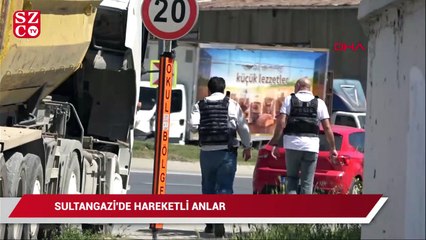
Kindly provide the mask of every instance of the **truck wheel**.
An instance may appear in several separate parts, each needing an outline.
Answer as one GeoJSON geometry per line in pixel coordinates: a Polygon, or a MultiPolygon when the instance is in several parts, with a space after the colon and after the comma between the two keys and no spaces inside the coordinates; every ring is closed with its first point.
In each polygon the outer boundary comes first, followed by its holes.
{"type": "MultiPolygon", "coordinates": [[[[43,171],[41,162],[40,158],[36,155],[32,154],[27,154],[24,159],[27,167],[27,194],[43,194],[43,188],[44,184],[43,171]]],[[[39,224],[25,224],[23,228],[23,239],[36,239],[38,234],[39,228],[39,224]]]]}
{"type": "Polygon", "coordinates": [[[70,160],[69,160],[67,165],[65,168],[65,176],[61,179],[64,183],[60,185],[63,186],[63,190],[60,192],[63,194],[76,194],[80,193],[81,179],[80,167],[79,162],[78,156],[76,152],[72,152],[71,155],[70,160]]]}
{"type": "Polygon", "coordinates": [[[357,177],[353,179],[349,192],[349,194],[362,194],[362,189],[363,185],[362,184],[362,180],[359,178],[357,177]]]}
{"type": "Polygon", "coordinates": [[[123,182],[119,169],[119,163],[118,159],[116,155],[112,153],[106,153],[105,155],[107,159],[111,158],[116,160],[107,161],[112,165],[110,166],[113,171],[109,177],[107,179],[107,183],[106,181],[107,187],[105,193],[106,194],[122,194],[126,192],[126,189],[123,189],[123,182]]]}
{"type": "MultiPolygon", "coordinates": [[[[3,156],[0,156],[0,197],[6,197],[5,192],[5,183],[4,179],[6,175],[6,170],[5,161],[3,156]]],[[[5,239],[6,225],[4,224],[0,224],[0,239],[5,239]]]]}
{"type": "Polygon", "coordinates": [[[110,194],[123,194],[123,191],[126,191],[123,188],[122,182],[122,178],[120,174],[119,173],[115,173],[113,176],[112,187],[111,185],[111,190],[110,194]]]}
{"type": "MultiPolygon", "coordinates": [[[[70,155],[70,159],[65,167],[65,173],[64,177],[61,177],[61,182],[60,186],[63,186],[63,189],[59,192],[62,194],[79,194],[81,185],[81,174],[80,170],[79,159],[77,153],[73,151],[70,155]]],[[[60,224],[57,230],[62,233],[68,229],[74,229],[81,230],[81,224],[60,224]]]]}
{"type": "MultiPolygon", "coordinates": [[[[23,160],[23,155],[20,153],[14,153],[8,160],[6,163],[6,171],[7,171],[5,180],[6,192],[7,197],[22,197],[23,194],[27,192],[27,179],[26,166],[23,160]]],[[[7,239],[22,239],[23,229],[23,224],[7,224],[7,239]]]]}

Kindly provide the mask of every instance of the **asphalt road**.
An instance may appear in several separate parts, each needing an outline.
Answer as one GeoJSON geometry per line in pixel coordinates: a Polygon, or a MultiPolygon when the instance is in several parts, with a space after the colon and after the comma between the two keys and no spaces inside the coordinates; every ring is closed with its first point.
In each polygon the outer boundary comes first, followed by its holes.
{"type": "MultiPolygon", "coordinates": [[[[179,172],[168,172],[166,180],[166,194],[201,194],[201,175],[197,173],[179,172]]],[[[152,172],[143,170],[133,170],[130,176],[130,190],[127,192],[130,194],[152,194],[152,172]]],[[[234,194],[252,194],[252,177],[240,177],[236,176],[234,183],[234,194]]]]}
{"type": "MultiPolygon", "coordinates": [[[[167,183],[166,194],[201,194],[201,174],[194,172],[178,172],[168,171],[166,181],[167,183]]],[[[205,225],[203,224],[164,224],[164,229],[159,232],[158,240],[165,239],[213,239],[215,235],[203,233],[205,225]]],[[[127,194],[151,194],[152,190],[152,172],[148,170],[132,170],[130,177],[130,189],[127,194]]],[[[114,225],[114,234],[117,235],[122,236],[122,239],[153,239],[152,234],[148,224],[134,224],[130,225],[114,225]]],[[[236,176],[234,184],[234,194],[252,194],[252,178],[247,176],[236,176]]],[[[249,232],[249,224],[225,224],[226,233],[226,237],[231,237],[233,232],[249,232]]]]}

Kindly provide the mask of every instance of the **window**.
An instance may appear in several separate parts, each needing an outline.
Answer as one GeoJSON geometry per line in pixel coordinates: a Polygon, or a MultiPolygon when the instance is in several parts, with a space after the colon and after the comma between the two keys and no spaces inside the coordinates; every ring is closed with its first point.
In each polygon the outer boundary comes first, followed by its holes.
{"type": "MultiPolygon", "coordinates": [[[[139,101],[142,103],[141,110],[151,110],[155,106],[157,97],[157,88],[142,87],[141,86],[140,91],[139,101]]],[[[182,101],[183,95],[182,90],[172,90],[172,100],[171,113],[178,112],[182,111],[182,101]]]]}
{"type": "Polygon", "coordinates": [[[186,50],[185,55],[185,62],[188,63],[192,63],[193,61],[193,50],[186,50]]]}
{"type": "Polygon", "coordinates": [[[101,6],[98,8],[94,25],[93,36],[93,43],[97,46],[118,50],[124,50],[126,49],[125,45],[127,14],[125,10],[119,10],[101,6]]]}
{"type": "Polygon", "coordinates": [[[366,116],[359,115],[361,116],[358,116],[359,121],[361,126],[361,128],[365,129],[365,126],[366,116]]]}
{"type": "Polygon", "coordinates": [[[351,100],[357,105],[359,105],[358,92],[355,86],[353,85],[341,85],[341,88],[343,91],[348,97],[351,100]]]}
{"type": "Polygon", "coordinates": [[[335,125],[341,125],[353,127],[357,127],[356,121],[355,120],[353,116],[349,116],[337,115],[335,119],[335,125]]]}
{"type": "Polygon", "coordinates": [[[180,90],[172,90],[172,102],[171,113],[178,112],[182,111],[182,91],[180,90]]]}
{"type": "MultiPolygon", "coordinates": [[[[320,143],[319,151],[329,151],[330,149],[330,147],[327,141],[326,137],[324,133],[320,133],[319,135],[320,143]]],[[[336,134],[334,134],[336,149],[336,150],[340,150],[341,149],[342,141],[343,136],[336,134]]]]}
{"type": "Polygon", "coordinates": [[[150,110],[155,106],[156,102],[157,89],[155,88],[142,87],[141,86],[140,91],[139,101],[142,103],[141,110],[150,110]]]}
{"type": "Polygon", "coordinates": [[[365,133],[363,132],[357,132],[349,135],[349,141],[350,145],[354,147],[358,151],[362,153],[364,153],[365,135],[365,133]]]}

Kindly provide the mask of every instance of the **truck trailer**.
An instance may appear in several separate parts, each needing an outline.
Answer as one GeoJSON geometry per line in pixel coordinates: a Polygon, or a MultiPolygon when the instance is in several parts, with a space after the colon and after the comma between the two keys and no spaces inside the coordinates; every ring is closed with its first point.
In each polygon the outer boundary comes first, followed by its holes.
{"type": "MultiPolygon", "coordinates": [[[[170,129],[173,142],[181,144],[198,141],[198,136],[189,130],[188,124],[192,107],[197,101],[207,96],[207,80],[213,76],[221,76],[225,78],[231,97],[239,103],[246,116],[252,135],[253,142],[257,145],[267,142],[271,138],[275,124],[275,116],[278,114],[284,98],[294,91],[294,83],[298,78],[308,76],[313,82],[313,93],[326,101],[331,117],[331,124],[344,125],[360,128],[364,127],[366,112],[366,99],[360,81],[356,79],[333,79],[333,74],[328,68],[329,53],[327,49],[293,48],[277,46],[245,45],[218,43],[179,42],[174,50],[177,63],[177,82],[172,102],[177,110],[170,117],[175,126],[170,129]]],[[[154,135],[155,127],[155,94],[147,94],[139,98],[143,106],[137,113],[137,127],[143,134],[143,139],[154,135]]],[[[150,86],[150,80],[157,78],[152,71],[156,71],[149,62],[158,60],[158,42],[150,40],[148,45],[144,67],[151,73],[142,75],[141,92],[149,92],[156,93],[155,86],[150,86]]]]}
{"type": "MultiPolygon", "coordinates": [[[[141,72],[142,22],[140,14],[141,0],[61,0],[54,1],[36,0],[29,1],[19,0],[2,0],[0,6],[0,197],[20,197],[25,194],[125,194],[129,188],[129,177],[132,157],[133,129],[141,72]],[[35,38],[20,38],[14,35],[14,14],[21,10],[38,11],[41,16],[40,20],[39,36],[35,38]]],[[[9,224],[0,226],[0,239],[36,239],[42,225],[18,224],[9,224]]]]}
{"type": "MultiPolygon", "coordinates": [[[[227,85],[226,91],[230,91],[230,97],[238,102],[245,114],[252,136],[252,142],[260,144],[268,141],[272,136],[275,125],[275,117],[279,111],[284,97],[288,95],[294,91],[294,82],[301,77],[308,77],[312,80],[315,94],[322,98],[326,97],[326,90],[329,53],[327,49],[297,48],[278,46],[264,46],[252,44],[247,45],[241,44],[210,43],[178,42],[175,52],[177,64],[177,84],[184,85],[186,94],[181,96],[185,98],[187,112],[184,119],[175,119],[185,125],[185,133],[180,135],[179,142],[193,142],[198,140],[198,135],[190,131],[188,124],[192,107],[199,100],[207,96],[207,81],[214,76],[224,77],[227,85]]],[[[158,41],[149,41],[145,60],[158,60],[158,41]]],[[[155,119],[147,119],[138,124],[152,125],[155,119]]],[[[142,82],[149,82],[149,73],[142,76],[142,82]]],[[[145,61],[145,67],[148,71],[149,61],[145,61]]],[[[171,129],[171,131],[178,130],[179,128],[171,129]]]]}

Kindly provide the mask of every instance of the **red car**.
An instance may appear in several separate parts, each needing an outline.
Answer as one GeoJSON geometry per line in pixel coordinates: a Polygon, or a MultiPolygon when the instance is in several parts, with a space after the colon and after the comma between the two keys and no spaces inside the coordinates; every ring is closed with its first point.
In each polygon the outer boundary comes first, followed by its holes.
{"type": "MultiPolygon", "coordinates": [[[[364,143],[365,133],[363,129],[344,126],[332,125],[332,130],[334,134],[338,156],[337,160],[331,161],[329,155],[329,146],[322,128],[319,135],[320,141],[320,149],[314,181],[314,191],[318,193],[343,193],[360,194],[362,190],[362,184],[364,153],[364,143]]],[[[283,191],[283,186],[282,182],[286,175],[285,154],[285,149],[280,145],[279,150],[280,154],[279,158],[274,158],[271,154],[273,146],[267,144],[259,150],[258,158],[253,175],[253,194],[265,194],[283,191]]]]}

